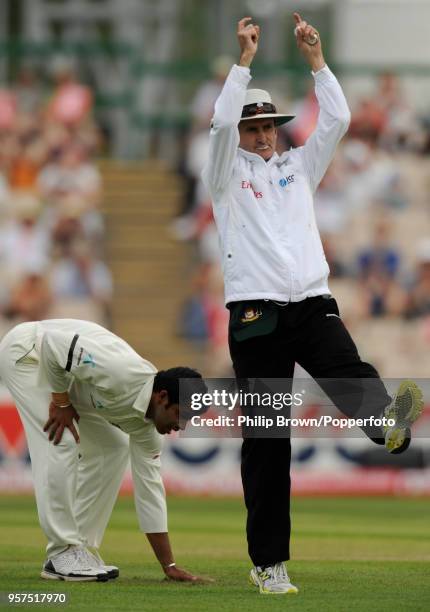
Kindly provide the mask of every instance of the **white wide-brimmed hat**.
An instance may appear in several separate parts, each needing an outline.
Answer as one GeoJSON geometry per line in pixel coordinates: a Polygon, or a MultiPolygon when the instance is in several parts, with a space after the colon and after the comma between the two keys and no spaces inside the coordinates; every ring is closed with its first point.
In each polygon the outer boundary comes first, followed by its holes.
{"type": "Polygon", "coordinates": [[[283,114],[277,113],[276,107],[272,102],[269,92],[261,89],[248,89],[246,95],[241,117],[241,121],[255,119],[273,118],[277,127],[293,119],[296,115],[283,114]]]}

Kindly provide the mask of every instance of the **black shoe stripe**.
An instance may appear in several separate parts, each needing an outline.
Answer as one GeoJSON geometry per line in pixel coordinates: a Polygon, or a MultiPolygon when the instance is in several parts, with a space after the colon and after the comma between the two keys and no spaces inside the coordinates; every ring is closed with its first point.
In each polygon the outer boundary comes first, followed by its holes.
{"type": "Polygon", "coordinates": [[[117,569],[113,569],[108,571],[107,572],[108,578],[110,579],[114,579],[118,577],[119,575],[119,570],[117,569]]]}
{"type": "Polygon", "coordinates": [[[57,574],[57,573],[55,569],[51,560],[47,560],[49,561],[44,565],[44,568],[45,570],[55,574],[57,574]]]}
{"type": "MultiPolygon", "coordinates": [[[[93,577],[98,579],[96,580],[104,582],[112,578],[116,578],[119,574],[119,570],[112,570],[108,572],[93,577]]],[[[62,579],[65,579],[66,575],[60,573],[56,571],[54,566],[51,560],[48,560],[44,566],[44,570],[53,574],[57,576],[62,579]]],[[[67,576],[74,577],[89,577],[82,574],[76,573],[71,573],[67,576]]]]}

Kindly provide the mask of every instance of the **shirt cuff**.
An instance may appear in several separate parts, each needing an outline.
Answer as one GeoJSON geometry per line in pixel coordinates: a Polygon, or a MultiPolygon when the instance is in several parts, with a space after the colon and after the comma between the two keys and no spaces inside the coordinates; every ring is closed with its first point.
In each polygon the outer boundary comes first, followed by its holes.
{"type": "Polygon", "coordinates": [[[325,66],[319,70],[315,72],[311,70],[311,73],[314,78],[316,82],[323,82],[335,78],[334,75],[326,64],[325,65],[325,66]]]}
{"type": "Polygon", "coordinates": [[[250,68],[245,66],[241,66],[234,64],[230,72],[230,75],[233,75],[236,80],[246,86],[248,84],[252,77],[251,78],[250,68]]]}

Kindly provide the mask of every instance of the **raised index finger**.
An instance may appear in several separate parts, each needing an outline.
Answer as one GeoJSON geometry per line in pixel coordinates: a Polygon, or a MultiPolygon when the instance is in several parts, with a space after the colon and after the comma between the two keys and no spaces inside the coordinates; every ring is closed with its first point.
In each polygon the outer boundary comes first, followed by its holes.
{"type": "Polygon", "coordinates": [[[242,29],[246,26],[247,22],[248,22],[252,20],[252,17],[243,17],[238,23],[238,31],[242,29]]]}
{"type": "Polygon", "coordinates": [[[302,19],[299,13],[295,12],[294,14],[293,12],[293,16],[297,26],[298,25],[299,25],[302,20],[302,19]]]}

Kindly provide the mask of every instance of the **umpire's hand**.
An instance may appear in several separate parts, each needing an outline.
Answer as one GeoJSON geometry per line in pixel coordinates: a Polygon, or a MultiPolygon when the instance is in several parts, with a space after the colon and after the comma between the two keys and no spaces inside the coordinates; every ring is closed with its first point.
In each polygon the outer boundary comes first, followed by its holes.
{"type": "Polygon", "coordinates": [[[61,440],[65,428],[68,428],[71,432],[76,442],[79,443],[79,435],[74,423],[74,421],[79,422],[79,415],[73,406],[71,405],[62,408],[51,402],[49,408],[49,417],[43,429],[44,432],[49,432],[49,440],[54,442],[54,445],[58,445],[61,440]]]}
{"type": "Polygon", "coordinates": [[[321,41],[318,33],[316,29],[301,18],[300,14],[296,12],[293,15],[296,26],[294,32],[296,37],[297,45],[301,52],[313,71],[316,72],[325,66],[325,62],[322,51],[321,41]]]}
{"type": "Polygon", "coordinates": [[[245,17],[239,21],[237,27],[237,36],[240,49],[240,56],[239,65],[249,67],[258,49],[258,43],[260,35],[260,26],[248,22],[252,21],[251,17],[245,17]]]}

